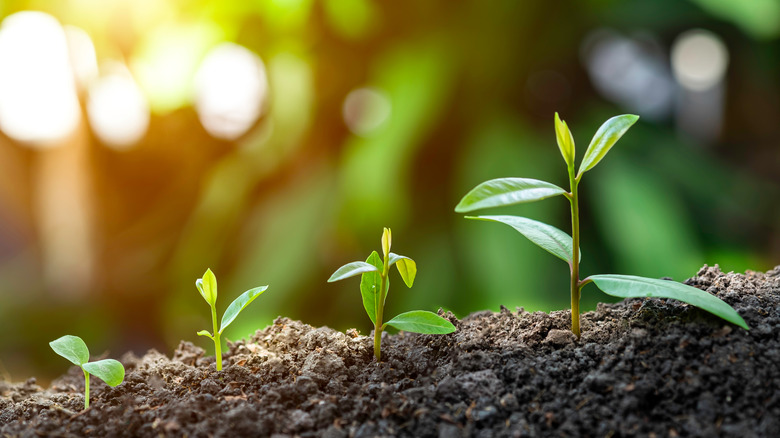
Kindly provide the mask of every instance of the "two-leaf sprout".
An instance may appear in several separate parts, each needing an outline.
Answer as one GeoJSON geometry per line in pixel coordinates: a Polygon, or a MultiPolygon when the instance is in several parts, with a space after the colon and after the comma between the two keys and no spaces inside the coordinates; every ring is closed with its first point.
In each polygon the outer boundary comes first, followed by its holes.
{"type": "Polygon", "coordinates": [[[199,331],[196,335],[209,337],[215,343],[216,371],[222,370],[222,364],[221,343],[220,336],[226,327],[230,325],[241,311],[245,308],[256,298],[266,290],[268,286],[257,287],[246,291],[234,300],[228,307],[223,315],[220,326],[217,325],[216,303],[217,297],[217,281],[215,276],[211,270],[207,269],[202,278],[196,280],[196,287],[204,299],[210,306],[213,326],[213,334],[206,330],[199,331]]]}
{"type": "Polygon", "coordinates": [[[85,377],[85,409],[89,407],[89,376],[91,374],[96,376],[112,387],[119,385],[124,380],[125,370],[121,363],[113,359],[104,359],[93,362],[89,362],[89,352],[85,343],[81,338],[71,335],[66,335],[49,343],[52,349],[59,355],[65,358],[82,369],[85,377]]]}
{"type": "Polygon", "coordinates": [[[691,304],[746,329],[747,325],[740,315],[726,303],[705,291],[676,282],[625,275],[593,275],[582,280],[579,279],[580,248],[579,205],[578,186],[584,174],[598,164],[621,137],[639,118],[635,115],[620,115],[607,120],[597,131],[583,157],[579,169],[575,174],[575,142],[567,125],[555,113],[555,127],[557,143],[567,166],[570,186],[569,191],[547,182],[528,178],[498,178],[481,183],[462,198],[454,211],[462,213],[482,209],[536,201],[561,195],[571,203],[572,236],[552,226],[526,218],[506,215],[496,216],[479,216],[466,218],[504,223],[512,227],[534,243],[569,264],[571,276],[570,284],[572,315],[572,331],[578,338],[580,334],[579,302],[582,287],[592,282],[607,294],[622,298],[645,297],[671,298],[691,304]]]}
{"type": "Polygon", "coordinates": [[[406,285],[411,289],[417,272],[416,263],[410,258],[390,252],[392,237],[390,228],[384,228],[381,243],[383,254],[383,259],[374,250],[365,262],[356,261],[346,264],[334,272],[327,282],[333,282],[345,279],[362,273],[360,287],[364,307],[374,326],[374,354],[377,361],[381,359],[381,336],[384,329],[389,326],[410,332],[429,334],[445,334],[454,332],[455,328],[452,323],[432,312],[419,310],[402,313],[383,323],[384,311],[384,306],[389,288],[389,270],[392,265],[396,264],[398,271],[406,285]]]}

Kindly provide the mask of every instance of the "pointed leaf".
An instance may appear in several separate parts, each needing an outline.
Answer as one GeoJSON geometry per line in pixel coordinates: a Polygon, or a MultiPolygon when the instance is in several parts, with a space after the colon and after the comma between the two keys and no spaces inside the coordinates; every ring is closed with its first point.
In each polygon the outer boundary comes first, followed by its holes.
{"type": "Polygon", "coordinates": [[[560,119],[557,111],[555,114],[555,122],[556,140],[562,155],[567,165],[570,169],[574,167],[575,153],[575,145],[573,137],[566,123],[560,119]]]}
{"type": "Polygon", "coordinates": [[[119,361],[112,359],[106,359],[88,363],[87,363],[82,366],[85,371],[99,378],[112,387],[119,385],[124,380],[125,370],[121,363],[119,361]]]}
{"type": "Polygon", "coordinates": [[[473,211],[478,209],[511,205],[541,200],[566,193],[565,190],[553,184],[544,181],[526,178],[498,178],[481,183],[464,196],[454,210],[460,213],[473,211]]]}
{"type": "Polygon", "coordinates": [[[79,337],[71,335],[65,335],[49,343],[50,347],[59,355],[65,358],[74,364],[80,366],[89,361],[89,351],[84,341],[79,337]]]}
{"type": "Polygon", "coordinates": [[[445,334],[454,332],[457,328],[449,321],[432,312],[417,310],[400,314],[393,318],[385,324],[400,330],[411,332],[429,334],[445,334]]]}
{"type": "Polygon", "coordinates": [[[215,305],[217,297],[217,281],[215,276],[211,270],[207,269],[202,278],[197,280],[196,281],[196,286],[200,293],[203,297],[206,302],[211,306],[215,305]]]}
{"type": "Polygon", "coordinates": [[[268,286],[261,286],[245,291],[230,304],[223,315],[221,323],[220,333],[228,326],[232,323],[239,313],[268,288],[268,286]]]}
{"type": "Polygon", "coordinates": [[[361,278],[360,288],[363,304],[366,311],[373,324],[376,324],[376,308],[377,294],[381,286],[381,272],[383,269],[383,261],[377,252],[373,251],[368,258],[366,263],[371,265],[374,269],[363,274],[361,278]]]}
{"type": "Polygon", "coordinates": [[[386,258],[389,254],[392,242],[392,236],[390,228],[384,228],[381,243],[383,254],[386,258]]]}
{"type": "Polygon", "coordinates": [[[554,227],[541,222],[522,217],[504,215],[499,216],[481,216],[473,217],[467,216],[466,218],[504,223],[512,227],[534,243],[554,255],[565,261],[571,265],[573,254],[573,245],[572,238],[566,233],[554,227]]]}
{"type": "Polygon", "coordinates": [[[195,333],[199,336],[205,336],[213,339],[213,337],[211,333],[209,331],[205,330],[202,330],[195,333]]]}
{"type": "Polygon", "coordinates": [[[327,282],[333,282],[338,281],[357,275],[378,270],[375,266],[365,262],[356,261],[344,265],[334,272],[327,282]]]}
{"type": "Polygon", "coordinates": [[[601,290],[610,295],[623,298],[644,297],[669,298],[685,302],[713,314],[747,330],[748,327],[743,318],[729,305],[712,294],[697,288],[673,281],[664,280],[625,275],[606,274],[604,275],[594,275],[589,277],[601,290]]]}
{"type": "Polygon", "coordinates": [[[579,174],[580,175],[596,166],[604,157],[625,132],[638,120],[639,116],[633,115],[621,115],[613,117],[608,120],[598,129],[591,142],[580,165],[579,174]]]}
{"type": "Polygon", "coordinates": [[[389,260],[390,267],[397,262],[397,268],[401,276],[407,287],[411,288],[415,279],[417,271],[416,263],[410,258],[393,253],[390,253],[389,260]]]}

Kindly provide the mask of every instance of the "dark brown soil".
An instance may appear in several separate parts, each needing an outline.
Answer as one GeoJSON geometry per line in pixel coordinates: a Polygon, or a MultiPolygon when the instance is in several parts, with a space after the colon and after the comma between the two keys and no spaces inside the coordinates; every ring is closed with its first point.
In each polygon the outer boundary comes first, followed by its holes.
{"type": "Polygon", "coordinates": [[[215,372],[214,357],[204,357],[204,350],[184,341],[171,358],[152,350],[141,359],[130,355],[122,359],[127,369],[126,382],[113,389],[93,378],[91,408],[83,412],[83,377],[75,367],[45,390],[32,379],[22,384],[0,383],[0,433],[4,436],[184,436],[193,437],[278,436],[371,437],[375,436],[444,437],[473,436],[703,436],[776,437],[780,430],[780,267],[765,273],[723,274],[718,268],[705,267],[687,283],[714,293],[736,308],[752,329],[748,332],[680,302],[656,299],[632,299],[616,304],[605,304],[583,315],[583,337],[577,342],[569,331],[570,312],[479,312],[459,321],[448,315],[459,330],[451,335],[437,336],[404,333],[384,338],[382,363],[373,361],[370,339],[351,331],[342,333],[281,318],[246,341],[231,343],[222,372],[215,372]]]}

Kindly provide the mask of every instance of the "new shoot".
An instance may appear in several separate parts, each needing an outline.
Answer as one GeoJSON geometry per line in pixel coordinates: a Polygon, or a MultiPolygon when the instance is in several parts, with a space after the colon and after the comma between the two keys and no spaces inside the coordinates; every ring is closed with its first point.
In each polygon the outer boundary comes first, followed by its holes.
{"type": "Polygon", "coordinates": [[[216,304],[217,296],[217,281],[215,276],[211,270],[207,269],[202,278],[196,280],[196,287],[204,299],[210,306],[213,326],[213,334],[206,330],[199,331],[196,335],[209,337],[215,343],[216,369],[218,371],[222,370],[221,338],[220,337],[222,333],[235,319],[241,311],[245,308],[256,298],[266,290],[268,286],[257,287],[244,292],[231,303],[223,314],[221,322],[218,327],[217,322],[216,304]]]}
{"type": "Polygon", "coordinates": [[[525,178],[498,178],[481,183],[462,198],[455,211],[461,213],[482,209],[531,202],[561,195],[569,201],[571,212],[572,236],[554,227],[528,218],[504,215],[467,217],[473,219],[503,223],[510,226],[540,247],[566,262],[570,268],[570,280],[572,332],[580,338],[580,291],[586,284],[593,283],[607,294],[621,298],[652,297],[676,299],[698,307],[743,328],[749,329],[744,320],[733,308],[718,298],[702,290],[677,282],[626,275],[593,275],[580,280],[580,265],[579,186],[584,174],[599,163],[622,136],[639,118],[635,115],[620,115],[607,120],[597,131],[585,153],[577,172],[575,174],[575,145],[573,137],[566,123],[555,113],[556,139],[568,171],[569,191],[548,182],[525,178]]]}
{"type": "Polygon", "coordinates": [[[364,307],[374,326],[374,354],[377,361],[381,358],[381,334],[388,325],[397,329],[411,332],[427,334],[442,334],[453,333],[456,329],[452,323],[432,312],[419,310],[402,313],[384,323],[384,307],[389,287],[389,275],[390,267],[395,264],[402,279],[407,286],[411,289],[417,272],[416,263],[410,258],[390,252],[392,240],[390,228],[384,228],[381,243],[383,254],[382,258],[374,250],[365,262],[358,261],[346,264],[340,268],[329,278],[328,282],[334,282],[361,274],[360,288],[364,307]]]}
{"type": "Polygon", "coordinates": [[[95,375],[111,387],[115,387],[124,381],[125,370],[121,363],[113,359],[105,359],[92,362],[89,362],[89,352],[85,343],[81,338],[71,335],[66,335],[49,343],[54,352],[63,357],[82,369],[85,377],[85,409],[89,408],[89,388],[90,374],[95,375]]]}

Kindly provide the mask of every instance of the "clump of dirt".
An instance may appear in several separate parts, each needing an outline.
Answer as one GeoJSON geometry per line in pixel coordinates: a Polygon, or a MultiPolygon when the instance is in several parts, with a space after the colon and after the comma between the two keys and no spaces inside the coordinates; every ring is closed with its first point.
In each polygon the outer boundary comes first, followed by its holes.
{"type": "Polygon", "coordinates": [[[723,274],[718,267],[705,267],[686,283],[711,292],[735,307],[752,329],[748,332],[674,299],[629,299],[616,304],[603,304],[582,315],[582,337],[578,342],[569,331],[569,311],[551,312],[479,312],[459,321],[450,314],[444,315],[459,328],[454,334],[434,336],[404,333],[384,337],[382,363],[373,360],[371,339],[349,330],[345,333],[281,318],[248,340],[229,344],[223,371],[215,371],[214,359],[189,342],[182,342],[171,358],[152,350],[141,358],[127,355],[121,359],[127,370],[125,382],[114,389],[93,378],[91,409],[83,409],[83,377],[77,367],[44,390],[32,379],[20,384],[0,383],[0,432],[5,436],[154,436],[223,437],[250,436],[353,437],[398,436],[420,437],[497,436],[777,436],[780,420],[780,266],[766,273],[723,274]]]}

